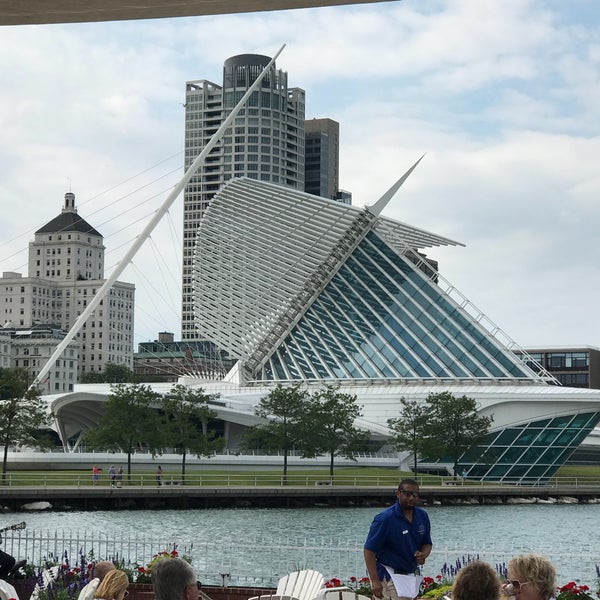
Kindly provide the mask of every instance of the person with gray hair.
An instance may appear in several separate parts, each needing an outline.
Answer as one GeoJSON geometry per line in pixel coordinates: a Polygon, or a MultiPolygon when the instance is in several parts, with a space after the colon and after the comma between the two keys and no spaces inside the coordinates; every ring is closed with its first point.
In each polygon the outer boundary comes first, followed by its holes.
{"type": "Polygon", "coordinates": [[[199,596],[199,591],[197,577],[191,565],[185,561],[179,558],[169,558],[158,561],[153,567],[151,573],[151,578],[155,600],[198,600],[199,596]]]}

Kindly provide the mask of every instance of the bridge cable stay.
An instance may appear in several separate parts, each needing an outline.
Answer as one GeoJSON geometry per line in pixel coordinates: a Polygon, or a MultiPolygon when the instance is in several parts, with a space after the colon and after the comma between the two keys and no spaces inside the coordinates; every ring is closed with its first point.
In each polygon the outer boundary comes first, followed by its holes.
{"type": "Polygon", "coordinates": [[[237,115],[258,87],[285,47],[284,43],[246,92],[187,170],[180,181],[172,190],[161,206],[155,213],[120,261],[82,313],[77,318],[65,337],[57,346],[55,350],[34,380],[30,387],[36,387],[42,381],[70,343],[75,337],[83,325],[92,314],[121,274],[128,265],[154,229],[204,161],[209,153],[232,124],[237,115]]]}

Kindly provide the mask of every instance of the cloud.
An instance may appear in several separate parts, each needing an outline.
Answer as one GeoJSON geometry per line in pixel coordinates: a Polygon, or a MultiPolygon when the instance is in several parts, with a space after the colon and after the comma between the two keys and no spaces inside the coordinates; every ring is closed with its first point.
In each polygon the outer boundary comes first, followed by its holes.
{"type": "MultiPolygon", "coordinates": [[[[32,232],[57,214],[69,186],[76,193],[80,213],[105,235],[108,266],[116,263],[182,173],[185,81],[205,78],[220,84],[223,60],[238,53],[272,54],[285,42],[287,46],[277,65],[289,73],[289,84],[307,90],[307,116],[332,117],[341,123],[341,186],[353,192],[356,205],[372,204],[424,151],[427,155],[387,209],[387,215],[466,243],[468,248],[432,249],[444,275],[522,344],[600,343],[600,326],[593,323],[598,292],[596,236],[600,220],[597,200],[600,184],[595,161],[600,145],[599,15],[581,3],[570,4],[538,0],[507,0],[501,4],[476,0],[407,0],[369,5],[148,21],[3,28],[0,45],[3,88],[0,97],[0,189],[4,210],[0,225],[1,270],[22,270],[32,232]]],[[[181,230],[180,198],[122,278],[137,283],[136,341],[154,338],[159,330],[178,331],[181,230]]]]}

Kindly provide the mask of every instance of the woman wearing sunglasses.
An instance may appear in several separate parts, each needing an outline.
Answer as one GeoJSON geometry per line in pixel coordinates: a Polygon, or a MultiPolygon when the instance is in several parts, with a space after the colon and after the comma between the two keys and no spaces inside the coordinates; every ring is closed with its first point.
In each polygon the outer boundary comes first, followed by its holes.
{"type": "Polygon", "coordinates": [[[507,580],[502,589],[506,594],[519,600],[550,600],[554,596],[556,588],[556,575],[554,567],[549,560],[542,556],[534,554],[528,554],[515,557],[509,561],[507,571],[507,580]]]}
{"type": "Polygon", "coordinates": [[[97,589],[94,597],[97,599],[108,600],[124,600],[128,593],[127,589],[129,585],[129,581],[125,572],[118,570],[113,570],[106,574],[100,583],[97,589]]]}

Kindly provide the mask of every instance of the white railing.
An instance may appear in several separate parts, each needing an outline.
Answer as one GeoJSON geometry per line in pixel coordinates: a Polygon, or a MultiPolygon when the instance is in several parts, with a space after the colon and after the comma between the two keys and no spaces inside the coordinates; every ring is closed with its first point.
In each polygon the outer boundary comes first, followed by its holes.
{"type": "MultiPolygon", "coordinates": [[[[246,473],[242,470],[232,473],[216,470],[194,471],[189,464],[184,483],[176,467],[171,465],[169,469],[163,471],[162,484],[193,487],[308,487],[324,484],[357,488],[389,488],[391,493],[397,486],[401,474],[391,469],[388,475],[369,476],[345,475],[343,469],[337,470],[332,481],[322,470],[305,473],[298,471],[290,473],[284,478],[280,470],[266,470],[259,474],[250,472],[246,473]]],[[[562,491],[574,493],[584,489],[600,497],[600,478],[592,476],[588,477],[552,477],[543,482],[527,482],[519,478],[506,478],[503,482],[483,481],[475,479],[445,476],[417,475],[416,479],[425,495],[428,489],[440,487],[461,489],[463,493],[471,491],[475,494],[491,489],[513,490],[516,496],[524,489],[533,489],[542,494],[562,491]]],[[[47,471],[24,471],[8,472],[4,479],[0,479],[0,485],[10,487],[26,487],[31,486],[43,489],[58,487],[91,488],[92,484],[92,472],[78,470],[57,472],[47,471]]],[[[125,472],[122,478],[122,487],[148,488],[156,486],[155,473],[151,471],[141,471],[136,469],[130,476],[125,472]]],[[[104,468],[101,472],[96,490],[110,485],[108,469],[104,468]]]]}
{"type": "MultiPolygon", "coordinates": [[[[255,585],[268,587],[274,585],[282,575],[302,568],[316,568],[328,578],[336,576],[346,581],[350,576],[364,576],[365,570],[362,554],[362,539],[348,539],[343,536],[336,540],[256,538],[252,540],[210,541],[180,539],[166,533],[161,539],[150,539],[141,535],[116,537],[93,531],[48,531],[23,530],[6,532],[3,550],[20,559],[24,558],[38,567],[48,561],[64,563],[66,555],[72,567],[92,556],[97,560],[104,559],[115,560],[130,568],[148,563],[155,553],[176,548],[181,553],[191,557],[193,566],[200,580],[207,585],[219,585],[224,582],[233,586],[255,585]]],[[[502,545],[490,543],[475,549],[458,544],[435,545],[424,572],[428,575],[442,574],[452,576],[459,567],[471,558],[483,559],[501,570],[511,557],[533,549],[515,545],[502,545]]],[[[552,546],[534,549],[550,558],[557,570],[559,585],[573,580],[593,585],[596,580],[596,565],[600,564],[600,548],[575,544],[570,552],[558,551],[552,546]]]]}

